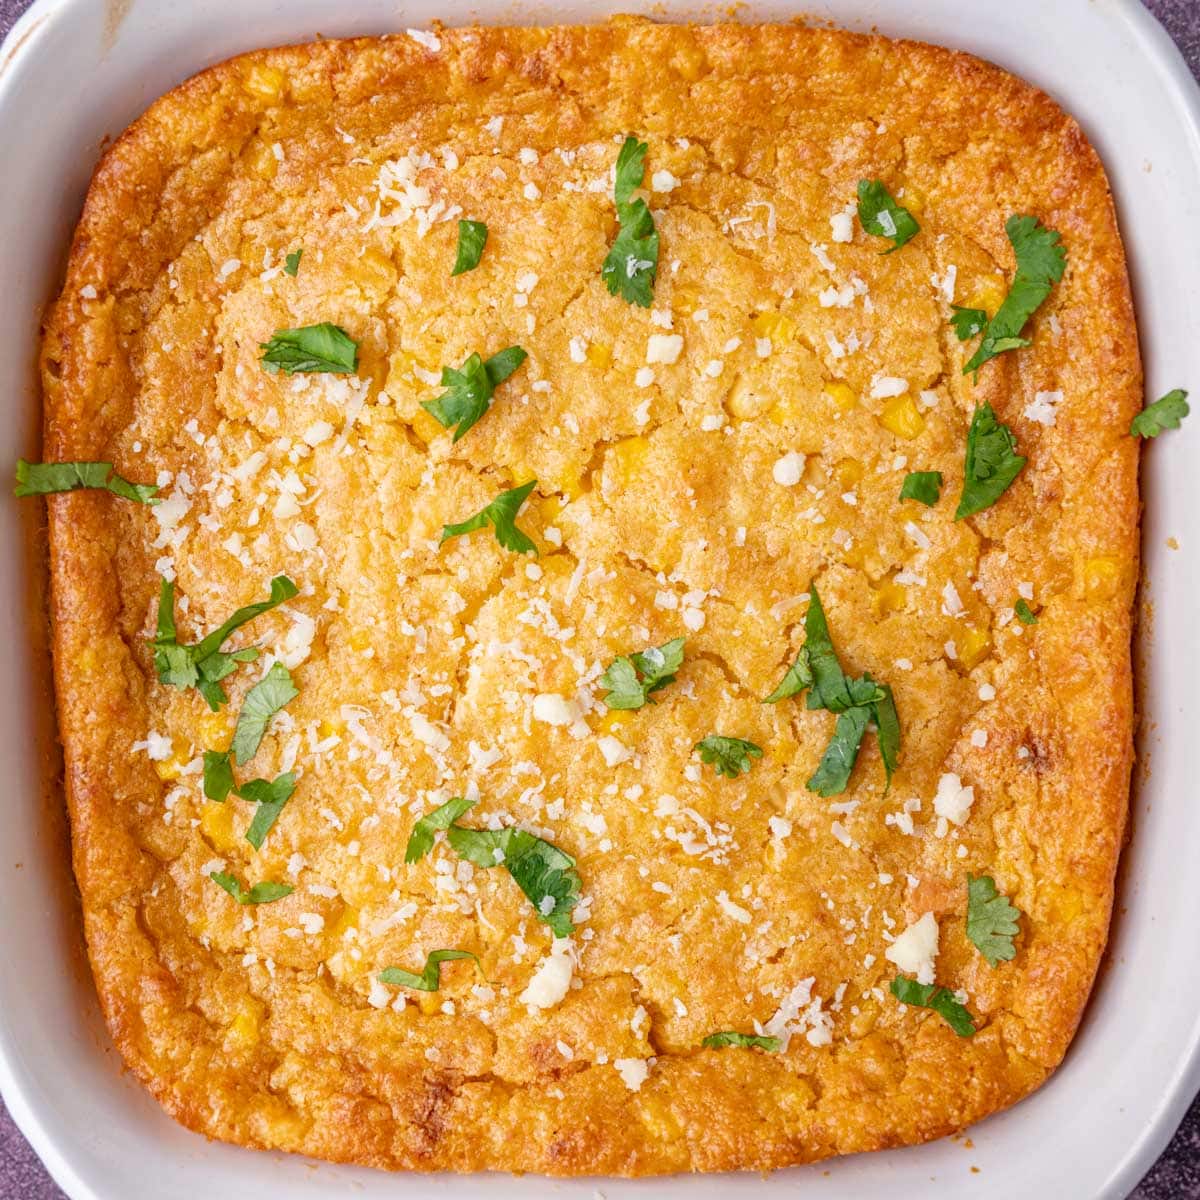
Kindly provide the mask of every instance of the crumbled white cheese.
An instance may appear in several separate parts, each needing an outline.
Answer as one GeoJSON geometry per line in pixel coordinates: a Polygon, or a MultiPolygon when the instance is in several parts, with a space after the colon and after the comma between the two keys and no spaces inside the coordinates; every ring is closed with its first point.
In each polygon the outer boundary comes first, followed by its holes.
{"type": "Polygon", "coordinates": [[[943,773],[940,778],[933,803],[935,813],[960,827],[966,821],[975,798],[972,786],[964,786],[957,773],[943,773]]]}
{"type": "Polygon", "coordinates": [[[637,1092],[648,1076],[649,1068],[646,1060],[634,1058],[621,1058],[613,1060],[613,1065],[627,1088],[633,1092],[637,1092]]]}
{"type": "Polygon", "coordinates": [[[871,380],[870,396],[875,399],[883,399],[895,397],[907,392],[909,385],[907,380],[899,377],[876,374],[871,380]]]}
{"type": "Polygon", "coordinates": [[[556,938],[552,944],[550,952],[541,962],[520,997],[521,1002],[531,1007],[545,1009],[553,1008],[562,1001],[569,991],[575,964],[575,946],[573,940],[568,938],[556,938]]]}
{"type": "Polygon", "coordinates": [[[885,951],[885,957],[906,974],[914,974],[920,984],[929,985],[934,982],[934,961],[938,953],[939,943],[939,931],[937,921],[932,912],[927,912],[898,936],[885,951]]]}
{"type": "Polygon", "coordinates": [[[772,473],[774,481],[781,486],[790,487],[794,486],[800,482],[806,463],[806,456],[798,452],[789,452],[776,461],[773,467],[772,473]]]}
{"type": "Polygon", "coordinates": [[[1040,391],[1035,394],[1034,400],[1024,408],[1024,417],[1048,427],[1053,427],[1056,423],[1056,408],[1063,398],[1063,391],[1040,391]]]}
{"type": "Polygon", "coordinates": [[[440,38],[435,34],[431,32],[417,29],[407,29],[406,32],[409,37],[431,51],[436,52],[440,50],[441,46],[440,38]]]}
{"type": "Polygon", "coordinates": [[[680,180],[669,171],[664,169],[660,169],[651,175],[651,187],[654,192],[663,193],[670,192],[680,185],[680,180]]]}
{"type": "Polygon", "coordinates": [[[135,742],[132,747],[135,752],[144,750],[151,761],[165,761],[171,757],[173,743],[170,737],[151,730],[144,741],[135,742]]]}
{"type": "Polygon", "coordinates": [[[962,616],[966,611],[953,581],[947,581],[942,590],[942,603],[941,610],[944,615],[952,617],[962,616]]]}
{"type": "Polygon", "coordinates": [[[597,744],[608,766],[613,767],[630,759],[633,755],[633,751],[616,737],[609,735],[605,735],[598,739],[597,744]]]}
{"type": "Polygon", "coordinates": [[[533,698],[532,710],[534,719],[553,726],[567,726],[572,724],[579,714],[575,705],[559,694],[549,693],[539,693],[533,698]]]}
{"type": "Polygon", "coordinates": [[[636,386],[640,388],[645,388],[650,386],[654,381],[654,372],[648,367],[640,367],[635,374],[634,381],[636,386]]]}
{"type": "Polygon", "coordinates": [[[683,339],[681,335],[675,334],[651,334],[648,339],[646,353],[646,362],[650,364],[658,363],[667,364],[673,364],[678,360],[683,348],[683,339]]]}
{"type": "Polygon", "coordinates": [[[749,924],[751,920],[750,912],[730,899],[728,892],[723,890],[718,892],[715,898],[718,905],[726,915],[736,922],[743,924],[749,924]]]}

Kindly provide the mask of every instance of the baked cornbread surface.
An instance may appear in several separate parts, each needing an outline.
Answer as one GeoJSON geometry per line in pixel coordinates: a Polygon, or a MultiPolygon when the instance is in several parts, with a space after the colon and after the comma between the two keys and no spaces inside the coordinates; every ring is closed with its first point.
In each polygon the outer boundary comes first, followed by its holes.
{"type": "Polygon", "coordinates": [[[940,1137],[1015,1101],[1047,1079],[1071,1042],[1105,943],[1131,766],[1130,612],[1137,553],[1136,445],[1124,433],[1140,403],[1140,367],[1123,257],[1103,169],[1076,124],[1040,92],[980,60],[929,46],[792,26],[670,26],[623,20],[590,28],[464,29],[261,51],[207,70],[152,106],[107,152],[93,183],[45,341],[46,459],[111,460],[127,478],[163,484],[157,509],[82,491],[50,498],[55,666],[78,879],[95,982],[116,1046],[171,1116],[209,1137],[389,1168],[632,1174],[780,1166],[940,1137]],[[804,788],[833,731],[833,714],[762,701],[796,654],[814,580],[844,669],[892,685],[904,737],[890,791],[870,733],[846,793],[826,800],[804,788]],[[465,824],[520,823],[574,856],[584,890],[570,941],[559,945],[506,873],[472,868],[439,842],[422,862],[403,862],[413,821],[455,794],[479,798],[465,824]],[[995,310],[1014,268],[1003,222],[1020,211],[1061,232],[1068,271],[1025,331],[1032,344],[964,377],[948,302],[995,310]],[[301,593],[234,637],[267,653],[225,681],[232,703],[212,714],[197,691],[160,685],[151,658],[160,576],[175,577],[181,642],[197,640],[284,572],[301,593]],[[297,789],[259,852],[243,839],[252,805],[204,800],[198,760],[227,743],[246,691],[278,657],[300,693],[273,722],[247,777],[296,771],[297,789]],[[647,141],[645,192],[663,243],[652,310],[608,294],[598,271],[616,230],[611,170],[627,133],[647,141]],[[941,927],[936,982],[962,992],[979,1028],[972,1038],[890,996],[889,941],[930,911],[941,927]],[[1030,462],[998,504],[954,522],[970,413],[987,400],[1030,462]],[[425,410],[441,368],[518,343],[530,357],[457,444],[425,410]],[[338,323],[360,344],[357,376],[267,374],[258,349],[276,329],[338,323]],[[640,711],[609,712],[598,679],[613,657],[686,636],[679,679],[640,711]],[[964,934],[967,873],[989,876],[1023,913],[1014,960],[990,967],[964,934]],[[881,178],[921,222],[921,233],[895,254],[853,222],[850,242],[830,236],[862,178],[881,178]],[[539,481],[520,518],[540,557],[509,554],[487,530],[438,545],[441,530],[531,477],[539,481]],[[376,975],[449,946],[480,958],[444,964],[438,993],[384,987],[376,975]],[[721,779],[691,748],[716,731],[763,747],[749,774],[721,779]],[[214,869],[295,887],[277,902],[242,908],[208,877],[214,869]],[[487,222],[490,237],[479,268],[451,280],[457,215],[487,222]],[[786,1050],[702,1049],[705,1035],[773,1020],[786,1050]],[[962,826],[937,819],[932,798],[950,771],[975,793],[962,826]],[[908,470],[942,471],[943,499],[933,509],[896,498],[908,470]],[[561,985],[565,965],[572,984],[545,1009],[522,1001],[535,974],[561,985]],[[654,334],[683,337],[676,362],[646,363],[654,334]],[[1011,619],[1017,596],[1032,596],[1036,627],[1011,619]]]}

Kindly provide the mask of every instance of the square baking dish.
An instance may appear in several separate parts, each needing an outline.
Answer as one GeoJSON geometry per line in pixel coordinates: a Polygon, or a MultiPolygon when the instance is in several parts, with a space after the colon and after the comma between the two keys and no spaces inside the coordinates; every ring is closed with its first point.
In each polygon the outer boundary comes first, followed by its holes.
{"type": "MultiPolygon", "coordinates": [[[[1124,857],[1110,948],[1082,1028],[1064,1064],[1039,1093],[957,1139],[777,1173],[632,1181],[430,1176],[418,1180],[209,1143],[173,1124],[122,1067],[103,1030],[82,945],[55,759],[52,697],[41,610],[44,588],[41,507],[7,501],[0,509],[0,616],[9,632],[0,647],[6,687],[0,699],[0,739],[7,793],[0,808],[0,962],[0,1088],[16,1120],[72,1200],[187,1200],[208,1194],[293,1200],[411,1193],[495,1200],[606,1196],[609,1200],[781,1196],[802,1189],[836,1200],[942,1193],[975,1199],[1015,1196],[1123,1197],[1162,1149],[1200,1081],[1200,957],[1194,952],[1190,863],[1200,858],[1200,807],[1194,803],[1185,699],[1200,668],[1200,642],[1193,618],[1200,593],[1200,484],[1187,462],[1200,451],[1200,421],[1146,448],[1142,477],[1145,510],[1141,628],[1137,657],[1142,725],[1132,807],[1133,841],[1124,857]]],[[[525,23],[596,21],[615,11],[643,10],[660,19],[714,19],[718,14],[667,3],[479,4],[448,9],[429,0],[188,0],[38,0],[0,50],[0,313],[9,352],[0,358],[1,462],[37,456],[40,421],[34,350],[41,312],[55,291],[86,185],[105,137],[117,135],[150,101],[192,73],[243,50],[314,38],[400,31],[432,20],[525,23]]],[[[980,54],[1044,88],[1077,117],[1102,156],[1113,184],[1134,285],[1149,398],[1178,385],[1200,392],[1200,344],[1189,324],[1200,300],[1200,95],[1175,47],[1136,0],[1007,0],[1003,21],[969,19],[960,0],[827,0],[805,6],[806,18],[935,42],[980,54]]],[[[796,10],[783,2],[739,9],[739,19],[789,19],[796,10]]]]}

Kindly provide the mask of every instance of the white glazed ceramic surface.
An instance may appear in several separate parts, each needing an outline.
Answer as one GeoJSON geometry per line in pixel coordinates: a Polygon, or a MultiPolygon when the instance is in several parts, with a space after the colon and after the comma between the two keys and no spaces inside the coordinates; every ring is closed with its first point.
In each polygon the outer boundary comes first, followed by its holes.
{"type": "MultiPolygon", "coordinates": [[[[173,1124],[122,1069],[104,1034],[82,951],[59,792],[45,763],[53,745],[48,667],[36,614],[42,583],[35,547],[43,520],[38,502],[0,501],[0,781],[0,1088],[18,1123],[73,1200],[188,1200],[207,1196],[280,1200],[413,1195],[497,1200],[592,1197],[598,1187],[609,1200],[815,1196],[837,1200],[943,1195],[980,1200],[1012,1196],[1119,1197],[1131,1188],[1167,1140],[1200,1081],[1200,956],[1196,951],[1194,883],[1200,850],[1195,731],[1184,715],[1200,671],[1200,640],[1194,619],[1200,594],[1200,413],[1145,452],[1144,598],[1154,609],[1140,636],[1143,762],[1135,781],[1132,842],[1125,856],[1111,947],[1085,1022],[1065,1064],[1040,1093],[960,1139],[774,1174],[623,1182],[433,1176],[419,1180],[210,1144],[173,1124]]],[[[569,0],[553,5],[481,0],[477,7],[416,0],[38,0],[0,51],[0,396],[0,466],[37,453],[39,420],[34,364],[39,312],[56,289],[66,244],[103,139],[117,133],[153,99],[192,73],[237,52],[312,37],[391,32],[431,21],[594,21],[614,11],[655,10],[651,0],[569,0]]],[[[756,18],[789,18],[800,6],[810,17],[970,49],[1044,87],[1081,120],[1112,177],[1134,280],[1149,394],[1188,385],[1200,397],[1200,271],[1200,95],[1173,45],[1135,0],[1005,0],[1001,10],[961,0],[817,0],[796,5],[767,0],[752,7],[756,18]]]]}

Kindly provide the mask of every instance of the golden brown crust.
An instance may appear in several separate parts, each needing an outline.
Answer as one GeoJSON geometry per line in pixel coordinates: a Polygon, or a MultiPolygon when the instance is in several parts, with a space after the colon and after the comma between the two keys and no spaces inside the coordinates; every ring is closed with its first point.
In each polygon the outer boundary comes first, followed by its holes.
{"type": "Polygon", "coordinates": [[[173,1117],[211,1137],[391,1168],[631,1174],[780,1166],[942,1136],[1015,1101],[1045,1080],[1069,1045],[1105,943],[1131,764],[1130,612],[1137,557],[1136,445],[1124,433],[1141,397],[1140,365],[1122,251],[1103,169],[1076,124],[1044,95],[996,68],[946,49],[792,26],[665,27],[625,20],[591,28],[443,30],[435,51],[408,37],[308,45],[247,55],[206,71],[156,103],[104,156],[90,192],[45,343],[46,459],[106,459],[138,481],[165,470],[189,507],[173,531],[146,510],[91,492],[50,498],[55,671],[78,878],[94,975],[114,1040],[128,1063],[173,1117]],[[277,772],[299,736],[299,789],[260,855],[241,840],[248,805],[206,806],[192,765],[202,749],[220,746],[255,671],[239,671],[222,715],[157,682],[147,645],[161,569],[179,574],[181,636],[197,638],[286,570],[303,595],[253,626],[250,639],[292,659],[300,696],[263,746],[254,774],[277,772]],[[415,815],[475,782],[485,811],[530,821],[578,857],[591,912],[576,937],[578,989],[540,1013],[519,1000],[550,939],[498,871],[458,880],[446,851],[405,869],[402,848],[415,815]],[[843,664],[893,684],[904,729],[903,762],[888,797],[870,736],[840,815],[802,787],[832,728],[829,714],[759,705],[802,639],[795,599],[817,577],[843,664]],[[686,339],[683,357],[639,388],[651,315],[606,294],[596,272],[615,227],[605,174],[626,131],[649,141],[648,165],[681,181],[649,196],[664,243],[655,301],[686,339]],[[964,378],[938,285],[956,267],[955,300],[989,305],[1013,268],[1003,220],[1030,212],[1063,234],[1068,273],[1030,326],[1033,345],[964,378]],[[583,738],[527,718],[532,693],[596,696],[594,663],[687,633],[689,660],[660,704],[614,725],[598,707],[583,738]],[[255,346],[278,326],[340,321],[360,343],[367,404],[338,437],[303,448],[314,419],[344,422],[354,398],[264,375],[255,346]],[[887,938],[928,910],[941,920],[937,982],[965,990],[982,1027],[972,1040],[888,997],[887,938]],[[516,341],[531,352],[525,372],[454,449],[418,406],[436,392],[421,374],[516,341]],[[450,283],[454,221],[371,220],[378,169],[417,150],[421,185],[489,222],[492,237],[481,268],[450,283]],[[1012,426],[1030,463],[1000,504],[965,523],[952,523],[969,412],[984,399],[1012,426]],[[436,550],[438,529],[534,474],[541,499],[522,519],[543,552],[536,580],[483,533],[436,550]],[[886,259],[873,238],[833,245],[829,225],[862,177],[881,177],[921,214],[919,238],[886,259]],[[833,1038],[794,1036],[785,1054],[699,1050],[704,1033],[763,1021],[808,976],[833,1038]],[[966,872],[991,874],[1024,913],[1016,960],[991,970],[963,934],[966,872]],[[372,976],[446,944],[478,950],[489,989],[455,963],[435,1001],[379,1008],[372,976]],[[750,737],[767,753],[741,781],[694,775],[690,744],[713,730],[750,737]],[[887,430],[871,382],[882,374],[936,395],[912,441],[887,430]],[[214,858],[248,881],[287,878],[299,886],[286,900],[243,911],[204,876],[214,858]],[[976,788],[969,821],[939,838],[930,800],[948,770],[976,788]],[[899,457],[947,477],[937,510],[898,505],[899,457]],[[1041,620],[1031,632],[1006,619],[1021,585],[1032,584],[1041,620]],[[799,487],[776,485],[771,466],[793,450],[809,456],[799,487]],[[822,307],[817,294],[858,274],[870,296],[822,307]],[[1063,392],[1052,427],[1024,415],[1042,391],[1063,392]],[[296,469],[304,516],[272,515],[296,469]],[[152,729],[172,739],[168,760],[133,749],[152,729]],[[637,753],[610,767],[596,745],[606,734],[637,753]],[[295,281],[270,270],[300,243],[306,255],[295,281]],[[919,797],[914,835],[884,818],[919,797]],[[652,1060],[638,1091],[612,1063],[652,1060]],[[834,380],[859,397],[843,412],[825,389],[834,380]],[[965,614],[942,611],[945,583],[955,581],[965,614]],[[904,524],[919,521],[931,547],[917,549],[904,524]],[[229,476],[258,450],[263,473],[229,476]],[[674,817],[663,795],[704,818],[674,817]],[[502,753],[486,767],[469,743],[502,753]]]}

